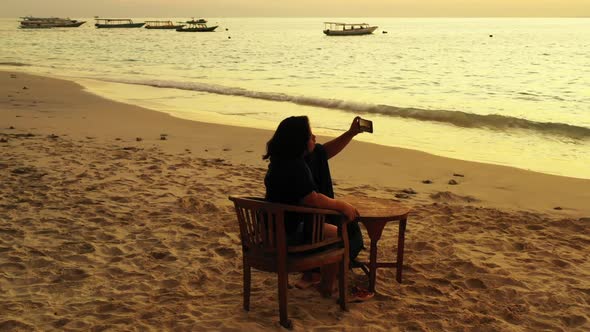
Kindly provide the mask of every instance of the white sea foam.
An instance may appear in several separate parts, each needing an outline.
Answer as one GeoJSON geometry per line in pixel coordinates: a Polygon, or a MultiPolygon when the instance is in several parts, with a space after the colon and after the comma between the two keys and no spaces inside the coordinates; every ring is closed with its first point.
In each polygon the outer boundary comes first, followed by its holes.
{"type": "Polygon", "coordinates": [[[444,123],[467,128],[485,128],[493,130],[523,129],[536,131],[545,134],[559,135],[575,139],[590,139],[590,128],[562,123],[542,122],[537,122],[525,119],[495,114],[474,114],[461,111],[435,110],[399,107],[388,105],[379,105],[334,99],[330,99],[302,96],[297,96],[281,93],[254,91],[242,88],[195,82],[180,82],[160,80],[141,80],[121,79],[113,81],[119,83],[135,84],[163,88],[170,88],[232,96],[237,96],[279,102],[290,102],[295,104],[348,111],[355,114],[377,114],[396,117],[406,118],[423,121],[430,121],[444,123]]]}

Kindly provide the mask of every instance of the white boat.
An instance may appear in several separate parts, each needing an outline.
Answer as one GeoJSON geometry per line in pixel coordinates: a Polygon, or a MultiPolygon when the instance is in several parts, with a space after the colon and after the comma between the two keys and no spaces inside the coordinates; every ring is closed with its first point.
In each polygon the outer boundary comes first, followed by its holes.
{"type": "Polygon", "coordinates": [[[22,17],[22,21],[20,23],[20,28],[27,29],[53,28],[70,27],[78,27],[85,23],[85,21],[81,21],[73,20],[68,18],[48,17],[36,17],[29,16],[25,17],[22,17]]]}
{"type": "Polygon", "coordinates": [[[362,35],[371,34],[379,27],[375,26],[371,26],[366,23],[359,23],[351,24],[347,23],[331,22],[324,22],[325,26],[324,33],[329,36],[337,36],[358,35],[362,35]]]}

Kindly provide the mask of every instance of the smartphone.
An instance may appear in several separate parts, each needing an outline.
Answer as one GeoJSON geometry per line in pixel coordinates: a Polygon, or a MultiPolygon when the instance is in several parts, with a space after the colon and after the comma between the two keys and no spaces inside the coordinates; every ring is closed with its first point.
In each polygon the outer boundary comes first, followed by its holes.
{"type": "Polygon", "coordinates": [[[373,133],[373,126],[372,121],[360,118],[359,121],[360,131],[363,132],[373,133]]]}

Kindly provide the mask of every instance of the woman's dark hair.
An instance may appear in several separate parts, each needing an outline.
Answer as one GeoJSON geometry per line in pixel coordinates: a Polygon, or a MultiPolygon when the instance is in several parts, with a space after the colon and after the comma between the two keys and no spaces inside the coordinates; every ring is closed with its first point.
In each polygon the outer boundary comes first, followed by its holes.
{"type": "Polygon", "coordinates": [[[292,116],[283,120],[279,125],[273,136],[267,143],[267,152],[263,157],[263,159],[275,158],[286,159],[294,159],[303,156],[307,148],[308,141],[311,135],[309,120],[307,116],[292,116]]]}

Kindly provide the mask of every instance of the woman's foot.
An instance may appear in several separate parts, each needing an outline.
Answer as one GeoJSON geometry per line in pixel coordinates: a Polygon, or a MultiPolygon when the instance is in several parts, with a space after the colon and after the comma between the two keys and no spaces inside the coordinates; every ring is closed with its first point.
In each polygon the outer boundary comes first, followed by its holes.
{"type": "Polygon", "coordinates": [[[366,289],[361,287],[355,286],[353,286],[351,290],[351,294],[347,297],[347,301],[350,302],[363,302],[368,300],[374,297],[374,293],[369,291],[366,289]]]}
{"type": "Polygon", "coordinates": [[[304,272],[301,279],[297,280],[294,284],[295,287],[299,289],[307,289],[317,285],[320,283],[321,277],[320,273],[306,272],[304,272]]]}

